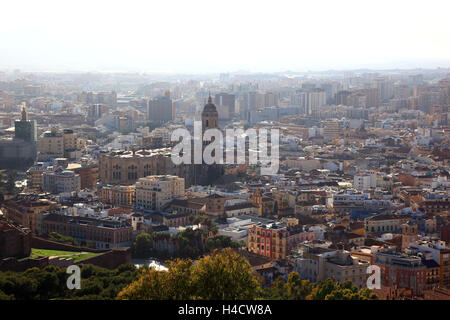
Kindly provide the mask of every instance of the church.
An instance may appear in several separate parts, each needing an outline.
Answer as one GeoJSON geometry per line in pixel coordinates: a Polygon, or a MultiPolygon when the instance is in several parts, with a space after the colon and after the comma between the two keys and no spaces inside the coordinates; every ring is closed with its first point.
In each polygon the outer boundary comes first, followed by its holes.
{"type": "MultiPolygon", "coordinates": [[[[197,185],[211,185],[224,174],[224,164],[211,164],[209,165],[203,162],[203,164],[192,164],[192,176],[190,177],[192,180],[192,184],[197,185]]],[[[215,104],[213,104],[211,96],[209,96],[207,104],[204,107],[201,115],[202,125],[202,134],[209,129],[219,129],[218,125],[219,121],[218,112],[215,104]]],[[[204,141],[202,145],[202,154],[204,149],[210,142],[204,141]]]]}
{"type": "Polygon", "coordinates": [[[218,112],[215,105],[212,103],[212,99],[209,95],[208,102],[204,107],[201,116],[202,120],[202,124],[203,134],[207,129],[218,128],[218,112]]]}

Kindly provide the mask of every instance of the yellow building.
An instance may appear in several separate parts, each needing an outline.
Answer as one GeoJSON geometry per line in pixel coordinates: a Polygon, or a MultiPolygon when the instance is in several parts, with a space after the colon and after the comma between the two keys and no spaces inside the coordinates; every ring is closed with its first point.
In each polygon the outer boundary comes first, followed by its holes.
{"type": "Polygon", "coordinates": [[[107,185],[109,186],[103,186],[100,192],[100,198],[107,203],[117,206],[131,207],[134,206],[135,192],[135,186],[113,186],[107,185]]]}
{"type": "Polygon", "coordinates": [[[64,157],[71,158],[76,158],[78,153],[75,151],[79,150],[79,146],[78,141],[72,129],[64,129],[63,131],[59,131],[55,126],[49,131],[44,132],[42,136],[38,140],[38,145],[39,159],[46,160],[53,158],[60,158],[64,157]]]}
{"type": "Polygon", "coordinates": [[[25,195],[23,196],[19,195],[17,198],[9,200],[3,202],[2,209],[6,218],[26,228],[29,228],[34,234],[40,234],[42,229],[42,218],[44,213],[54,210],[60,207],[60,205],[47,199],[42,199],[30,198],[25,195]]]}
{"type": "Polygon", "coordinates": [[[43,159],[47,159],[60,157],[64,157],[64,140],[63,135],[58,129],[54,127],[49,131],[44,132],[42,136],[38,139],[38,148],[39,156],[43,159]]]}

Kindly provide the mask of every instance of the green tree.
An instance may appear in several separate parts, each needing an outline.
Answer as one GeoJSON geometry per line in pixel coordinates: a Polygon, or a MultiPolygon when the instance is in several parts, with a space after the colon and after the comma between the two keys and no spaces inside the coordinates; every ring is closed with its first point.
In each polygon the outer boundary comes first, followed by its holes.
{"type": "Polygon", "coordinates": [[[305,300],[311,293],[315,285],[307,280],[302,280],[297,272],[291,272],[288,277],[288,280],[285,282],[281,276],[280,276],[274,281],[270,287],[264,290],[264,297],[268,299],[281,300],[305,300]]]}
{"type": "Polygon", "coordinates": [[[292,300],[304,300],[312,291],[313,287],[312,283],[306,280],[302,280],[297,272],[290,272],[289,276],[285,286],[286,290],[287,299],[292,300]]]}
{"type": "Polygon", "coordinates": [[[135,241],[133,244],[133,251],[135,256],[141,258],[146,258],[150,256],[152,247],[152,237],[150,234],[146,233],[142,233],[137,236],[135,241]]]}
{"type": "Polygon", "coordinates": [[[328,279],[321,283],[314,288],[312,294],[308,297],[313,300],[367,300],[369,299],[374,300],[378,299],[377,295],[373,293],[368,288],[359,290],[354,286],[353,287],[351,281],[347,281],[343,283],[337,283],[330,279],[328,279]]]}
{"type": "Polygon", "coordinates": [[[248,261],[235,252],[230,249],[225,249],[220,252],[216,251],[209,256],[199,259],[195,265],[191,260],[175,260],[169,263],[168,267],[169,271],[157,271],[153,269],[144,269],[137,280],[122,290],[118,295],[118,299],[149,299],[153,300],[168,299],[224,299],[228,300],[235,299],[253,299],[258,297],[260,292],[260,285],[257,279],[252,273],[252,269],[248,261]]]}
{"type": "Polygon", "coordinates": [[[172,291],[168,286],[171,284],[168,281],[168,273],[163,271],[158,271],[153,268],[143,268],[143,269],[137,280],[125,288],[118,294],[117,298],[121,300],[164,300],[170,298],[169,292],[172,291]]]}
{"type": "Polygon", "coordinates": [[[127,285],[133,282],[137,276],[137,271],[133,264],[121,265],[118,269],[110,270],[90,265],[85,265],[81,266],[82,287],[81,290],[69,290],[66,285],[68,275],[64,268],[53,266],[48,266],[42,269],[36,268],[31,268],[23,272],[0,272],[0,299],[33,300],[66,299],[114,299],[121,290],[127,285]]]}
{"type": "Polygon", "coordinates": [[[196,289],[196,295],[197,299],[218,300],[253,299],[258,296],[260,287],[258,280],[252,273],[252,269],[249,262],[231,249],[227,248],[220,252],[215,251],[210,255],[197,261],[193,275],[193,279],[196,289]]]}
{"type": "Polygon", "coordinates": [[[0,300],[14,300],[14,296],[12,295],[8,295],[4,293],[4,292],[0,290],[0,300]]]}

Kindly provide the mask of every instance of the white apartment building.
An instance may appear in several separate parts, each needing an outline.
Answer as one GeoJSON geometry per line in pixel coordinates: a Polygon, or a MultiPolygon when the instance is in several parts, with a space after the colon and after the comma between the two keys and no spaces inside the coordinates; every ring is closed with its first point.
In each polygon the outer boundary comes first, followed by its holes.
{"type": "Polygon", "coordinates": [[[42,190],[57,194],[62,193],[72,192],[76,191],[77,192],[81,190],[81,180],[80,176],[72,171],[68,170],[63,170],[62,168],[58,168],[54,171],[44,172],[42,176],[42,190]]]}
{"type": "Polygon", "coordinates": [[[308,91],[298,92],[290,96],[292,106],[293,105],[298,106],[299,108],[304,110],[306,114],[311,114],[313,110],[326,105],[326,91],[318,89],[313,91],[308,91]]]}
{"type": "Polygon", "coordinates": [[[359,191],[361,191],[377,187],[377,175],[374,173],[359,173],[354,176],[354,188],[359,191]]]}
{"type": "Polygon", "coordinates": [[[308,93],[308,106],[309,110],[326,105],[326,92],[323,90],[317,90],[308,93]]]}
{"type": "Polygon", "coordinates": [[[137,208],[156,210],[161,210],[162,207],[174,199],[184,197],[185,191],[185,179],[171,175],[153,175],[138,179],[135,185],[135,191],[136,197],[135,204],[137,208]]]}

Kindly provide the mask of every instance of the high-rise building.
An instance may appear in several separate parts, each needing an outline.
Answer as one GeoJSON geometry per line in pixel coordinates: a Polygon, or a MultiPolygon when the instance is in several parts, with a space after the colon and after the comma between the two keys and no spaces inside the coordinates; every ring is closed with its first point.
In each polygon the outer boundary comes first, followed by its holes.
{"type": "Polygon", "coordinates": [[[214,103],[218,106],[228,106],[229,108],[230,113],[233,114],[235,113],[235,95],[233,94],[224,93],[220,93],[215,95],[214,103]]]}
{"type": "Polygon", "coordinates": [[[236,111],[235,106],[235,95],[226,93],[221,93],[215,95],[214,101],[217,106],[219,117],[219,119],[229,119],[234,115],[236,111]]]}
{"type": "Polygon", "coordinates": [[[165,96],[157,97],[149,100],[147,106],[147,119],[153,122],[162,123],[170,121],[174,119],[174,110],[172,101],[167,94],[165,96]]]}
{"type": "Polygon", "coordinates": [[[380,78],[375,79],[375,85],[376,87],[379,91],[380,99],[383,103],[387,101],[393,97],[393,88],[394,88],[392,83],[393,82],[388,79],[383,77],[378,77],[380,78]]]}
{"type": "Polygon", "coordinates": [[[350,91],[343,90],[338,92],[337,92],[335,96],[335,104],[338,105],[349,105],[348,102],[348,98],[351,93],[350,91]]]}
{"type": "Polygon", "coordinates": [[[102,104],[92,104],[94,105],[90,105],[88,111],[88,118],[91,119],[98,119],[107,114],[108,112],[108,108],[106,105],[102,104]]]}
{"type": "Polygon", "coordinates": [[[325,90],[319,89],[314,89],[313,91],[309,92],[308,97],[308,101],[307,110],[308,110],[307,114],[312,114],[312,111],[318,108],[326,105],[326,94],[325,90]]]}
{"type": "Polygon", "coordinates": [[[245,119],[249,119],[248,118],[250,111],[253,111],[258,110],[264,108],[265,99],[263,94],[260,93],[255,91],[251,91],[244,94],[242,104],[240,104],[240,111],[242,115],[245,119]]]}
{"type": "Polygon", "coordinates": [[[318,108],[326,105],[327,98],[326,97],[326,91],[322,89],[316,88],[312,89],[304,90],[306,89],[298,90],[295,94],[291,95],[291,103],[296,106],[300,109],[300,113],[302,113],[310,115],[318,108]]]}
{"type": "Polygon", "coordinates": [[[264,107],[269,107],[278,106],[279,102],[278,96],[276,93],[270,92],[268,92],[264,94],[264,107]]]}

